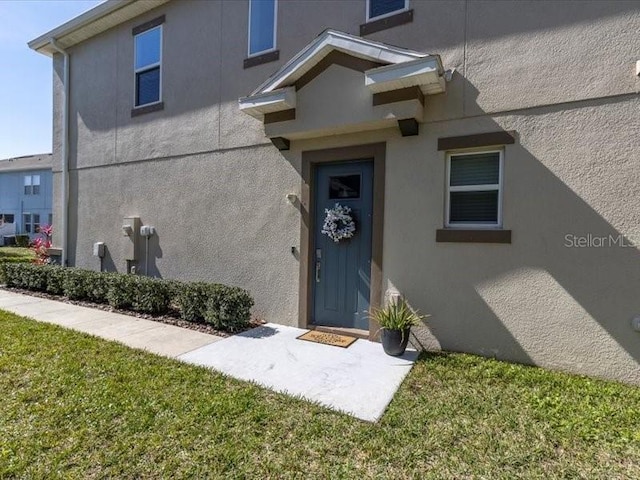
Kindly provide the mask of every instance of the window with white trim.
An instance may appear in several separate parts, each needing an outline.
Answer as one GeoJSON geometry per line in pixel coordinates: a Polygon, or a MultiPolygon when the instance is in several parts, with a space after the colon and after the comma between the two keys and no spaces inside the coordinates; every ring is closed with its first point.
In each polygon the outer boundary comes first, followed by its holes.
{"type": "Polygon", "coordinates": [[[32,232],[31,213],[24,213],[23,216],[23,231],[26,233],[35,233],[33,232],[32,232]]]}
{"type": "Polygon", "coordinates": [[[248,56],[254,56],[274,51],[276,47],[277,4],[277,0],[250,0],[249,5],[249,21],[248,44],[248,56]]]}
{"type": "Polygon", "coordinates": [[[482,228],[502,227],[503,155],[503,150],[486,150],[474,152],[452,153],[447,154],[447,172],[446,227],[482,228]]]}
{"type": "Polygon", "coordinates": [[[40,175],[25,175],[24,178],[24,195],[40,195],[40,175]]]}
{"type": "Polygon", "coordinates": [[[367,21],[374,20],[390,16],[402,12],[407,11],[409,7],[409,0],[367,0],[366,5],[367,12],[366,13],[366,17],[367,21]]]}
{"type": "Polygon", "coordinates": [[[23,232],[26,233],[33,234],[38,233],[40,226],[40,214],[23,213],[23,232]]]}
{"type": "Polygon", "coordinates": [[[32,180],[31,175],[26,175],[24,178],[24,195],[31,195],[32,193],[32,180]]]}
{"type": "Polygon", "coordinates": [[[134,64],[135,86],[135,106],[138,107],[157,103],[161,101],[161,83],[162,45],[162,24],[134,36],[134,64]]]}
{"type": "Polygon", "coordinates": [[[40,175],[32,175],[32,194],[35,195],[39,195],[40,193],[40,175]]]}

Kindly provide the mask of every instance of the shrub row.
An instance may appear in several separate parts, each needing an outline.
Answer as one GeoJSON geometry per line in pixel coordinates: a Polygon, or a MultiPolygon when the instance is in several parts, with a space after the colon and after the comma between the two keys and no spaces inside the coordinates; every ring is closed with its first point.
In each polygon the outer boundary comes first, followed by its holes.
{"type": "Polygon", "coordinates": [[[244,329],[249,323],[253,300],[249,293],[241,288],[202,282],[189,283],[125,274],[98,272],[74,268],[65,268],[53,265],[15,264],[6,264],[1,266],[7,287],[25,289],[44,292],[55,295],[62,295],[73,300],[84,300],[96,303],[106,303],[115,308],[151,314],[165,314],[173,304],[177,307],[182,318],[188,321],[209,323],[219,329],[233,332],[244,329]]]}

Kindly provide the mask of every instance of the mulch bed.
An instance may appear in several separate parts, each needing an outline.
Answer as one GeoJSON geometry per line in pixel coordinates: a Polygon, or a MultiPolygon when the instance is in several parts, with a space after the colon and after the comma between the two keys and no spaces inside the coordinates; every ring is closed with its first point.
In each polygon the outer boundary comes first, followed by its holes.
{"type": "MultiPolygon", "coordinates": [[[[4,286],[0,289],[4,290],[27,295],[61,302],[125,315],[189,329],[222,337],[228,337],[232,335],[228,332],[215,329],[211,324],[190,322],[180,318],[179,311],[175,308],[171,308],[167,314],[161,315],[154,315],[126,310],[116,309],[107,304],[99,304],[87,301],[71,300],[65,297],[53,295],[47,293],[15,288],[8,288],[4,286]]],[[[263,325],[266,322],[254,318],[247,329],[243,330],[244,331],[263,325]]]]}

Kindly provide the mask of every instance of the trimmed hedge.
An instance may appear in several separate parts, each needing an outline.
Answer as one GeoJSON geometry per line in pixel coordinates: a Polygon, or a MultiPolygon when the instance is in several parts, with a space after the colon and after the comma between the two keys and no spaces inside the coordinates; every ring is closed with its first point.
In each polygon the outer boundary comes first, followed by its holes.
{"type": "Polygon", "coordinates": [[[206,307],[206,302],[209,295],[215,284],[210,284],[202,282],[186,283],[179,291],[176,300],[183,319],[192,322],[196,322],[200,323],[204,322],[204,318],[206,307]]]}
{"type": "Polygon", "coordinates": [[[202,282],[187,283],[126,274],[100,272],[50,265],[19,264],[0,265],[0,272],[5,278],[7,287],[46,292],[55,295],[61,295],[74,300],[85,300],[97,303],[106,303],[115,308],[151,314],[165,314],[173,305],[177,305],[182,319],[193,322],[208,322],[218,329],[233,332],[246,328],[250,321],[250,312],[254,303],[250,294],[241,288],[202,282]]]}
{"type": "Polygon", "coordinates": [[[239,331],[246,327],[250,320],[250,311],[253,305],[253,299],[247,291],[237,288],[224,285],[216,285],[212,288],[210,296],[206,299],[204,317],[205,321],[212,324],[218,329],[232,332],[239,331]]]}

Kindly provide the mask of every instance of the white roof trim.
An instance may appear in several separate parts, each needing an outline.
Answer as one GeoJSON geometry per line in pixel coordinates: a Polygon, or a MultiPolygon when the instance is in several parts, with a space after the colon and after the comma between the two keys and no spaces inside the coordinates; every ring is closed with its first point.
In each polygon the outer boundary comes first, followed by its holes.
{"type": "Polygon", "coordinates": [[[441,75],[443,68],[438,56],[428,56],[417,60],[375,68],[365,72],[365,84],[372,92],[376,93],[416,86],[420,86],[423,92],[429,94],[445,92],[445,87],[444,80],[441,75]]]}
{"type": "Polygon", "coordinates": [[[274,91],[241,98],[238,100],[239,104],[240,110],[258,119],[262,119],[264,114],[279,111],[296,108],[296,96],[295,87],[288,87],[274,91]]]}
{"type": "Polygon", "coordinates": [[[55,51],[50,44],[51,39],[58,40],[62,48],[67,48],[83,41],[160,6],[170,0],[108,0],[33,40],[28,43],[29,48],[51,57],[55,51]]]}
{"type": "Polygon", "coordinates": [[[428,56],[428,54],[401,48],[365,39],[332,29],[326,30],[309,44],[278,71],[255,90],[252,95],[271,91],[291,85],[333,50],[338,50],[353,56],[382,63],[393,64],[407,62],[428,56]]]}

